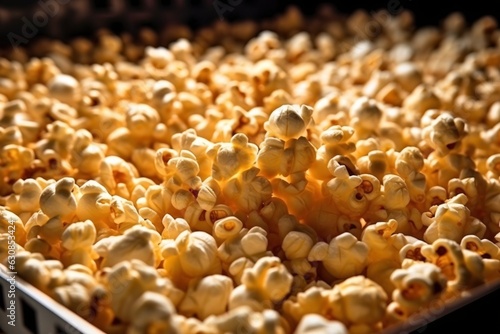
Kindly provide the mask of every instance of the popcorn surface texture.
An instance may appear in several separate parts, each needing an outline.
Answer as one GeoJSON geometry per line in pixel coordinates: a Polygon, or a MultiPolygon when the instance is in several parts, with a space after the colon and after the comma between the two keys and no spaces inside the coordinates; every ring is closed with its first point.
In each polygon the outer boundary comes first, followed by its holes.
{"type": "Polygon", "coordinates": [[[20,277],[106,333],[281,333],[378,333],[436,305],[440,306],[500,277],[500,30],[492,17],[483,17],[469,26],[459,12],[448,16],[440,28],[414,29],[413,15],[405,11],[395,16],[382,12],[379,33],[369,39],[361,31],[374,22],[364,10],[338,19],[334,10],[326,6],[318,17],[305,17],[293,6],[286,13],[266,23],[221,21],[195,32],[184,26],[157,32],[145,28],[136,36],[100,30],[94,39],[79,37],[67,42],[39,39],[5,53],[0,59],[0,262],[9,264],[10,240],[15,239],[15,269],[20,277]]]}

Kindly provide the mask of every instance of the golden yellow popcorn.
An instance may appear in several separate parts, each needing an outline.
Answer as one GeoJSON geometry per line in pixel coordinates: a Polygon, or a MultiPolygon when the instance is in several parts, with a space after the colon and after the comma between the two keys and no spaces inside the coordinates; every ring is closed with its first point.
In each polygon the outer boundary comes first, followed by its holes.
{"type": "Polygon", "coordinates": [[[128,106],[126,113],[126,127],[119,128],[108,135],[106,142],[108,148],[107,155],[115,155],[127,160],[131,158],[132,152],[136,149],[142,147],[149,147],[153,140],[153,136],[160,120],[158,113],[155,109],[145,104],[138,103],[133,105],[131,102],[128,106]]]}
{"type": "Polygon", "coordinates": [[[340,283],[335,285],[329,295],[329,301],[333,316],[344,324],[348,328],[349,332],[362,333],[371,333],[378,330],[385,315],[388,300],[388,296],[380,286],[371,280],[360,275],[351,277],[340,283]]]}
{"type": "Polygon", "coordinates": [[[84,129],[80,129],[75,132],[75,138],[74,145],[71,151],[71,158],[70,162],[73,167],[78,169],[78,172],[83,176],[88,176],[88,178],[97,177],[98,174],[107,149],[106,145],[102,144],[98,144],[94,142],[92,134],[88,131],[84,129]]]}
{"type": "Polygon", "coordinates": [[[256,226],[249,229],[244,228],[240,229],[238,233],[224,240],[218,248],[218,255],[221,260],[223,265],[226,269],[233,265],[234,262],[241,258],[245,258],[254,262],[261,258],[270,254],[267,250],[268,246],[267,232],[263,228],[256,226]]]}
{"type": "Polygon", "coordinates": [[[29,48],[17,48],[0,59],[0,245],[0,259],[8,266],[15,256],[17,274],[61,304],[107,333],[314,333],[376,333],[433,309],[433,303],[446,302],[500,276],[500,132],[499,37],[495,20],[485,16],[468,27],[462,14],[450,15],[439,28],[414,29],[414,16],[406,10],[388,20],[389,10],[377,11],[380,31],[370,39],[358,28],[370,26],[370,14],[362,9],[343,20],[326,4],[318,17],[305,18],[296,6],[260,26],[254,22],[219,22],[195,32],[182,24],[158,33],[148,28],[118,36],[106,29],[97,30],[95,41],[81,37],[68,42],[38,40],[29,48]]]}
{"type": "Polygon", "coordinates": [[[154,292],[159,293],[167,297],[172,304],[178,305],[183,296],[183,292],[176,288],[169,279],[160,276],[157,271],[140,260],[136,259],[128,261],[123,261],[110,268],[106,268],[99,272],[98,281],[108,289],[110,296],[110,305],[113,312],[117,318],[123,321],[128,322],[132,321],[134,317],[134,306],[137,300],[146,292],[154,292]]]}
{"type": "Polygon", "coordinates": [[[182,314],[190,317],[196,315],[201,321],[213,315],[217,316],[226,312],[227,307],[230,295],[233,289],[233,282],[229,277],[222,275],[211,275],[205,277],[198,281],[192,281],[184,297],[179,305],[179,312],[182,314]]]}
{"type": "Polygon", "coordinates": [[[286,322],[282,319],[277,311],[269,309],[263,310],[262,312],[256,311],[247,306],[240,306],[229,311],[221,315],[208,317],[203,323],[207,333],[236,333],[242,331],[253,334],[268,334],[273,333],[284,334],[290,331],[286,322]]]}
{"type": "Polygon", "coordinates": [[[382,112],[377,105],[376,101],[367,97],[361,97],[354,102],[349,110],[350,125],[355,131],[355,137],[359,139],[363,139],[371,135],[376,128],[378,128],[380,121],[382,117],[382,112]]]}
{"type": "Polygon", "coordinates": [[[331,196],[336,206],[340,212],[348,216],[360,216],[368,209],[368,201],[358,189],[358,187],[362,184],[363,180],[358,175],[350,175],[346,166],[340,164],[332,158],[328,165],[330,172],[334,176],[326,185],[329,196],[331,196]]]}
{"type": "Polygon", "coordinates": [[[255,311],[261,311],[267,308],[271,308],[273,303],[279,302],[289,293],[292,282],[292,277],[278,257],[270,256],[259,258],[252,268],[245,269],[241,279],[242,283],[231,292],[229,303],[229,308],[234,309],[243,306],[248,306],[255,311]]]}
{"type": "Polygon", "coordinates": [[[101,259],[100,264],[100,268],[112,267],[121,262],[134,259],[143,261],[146,265],[157,267],[161,260],[159,252],[159,246],[161,238],[160,234],[154,230],[141,226],[135,226],[126,230],[123,235],[106,237],[100,240],[93,245],[93,250],[98,254],[101,259]]]}
{"type": "Polygon", "coordinates": [[[229,143],[217,143],[212,145],[207,151],[207,155],[213,160],[212,173],[213,178],[217,180],[226,180],[251,167],[254,163],[257,156],[258,148],[255,144],[249,143],[247,135],[242,134],[235,134],[229,143]]]}
{"type": "Polygon", "coordinates": [[[258,209],[262,203],[270,199],[272,194],[272,186],[268,179],[258,175],[259,169],[255,167],[245,170],[236,176],[227,181],[222,190],[225,199],[229,206],[234,208],[238,208],[244,212],[249,212],[258,209]]]}
{"type": "Polygon", "coordinates": [[[369,250],[368,245],[360,241],[354,236],[348,232],[344,232],[331,240],[329,244],[322,242],[316,243],[312,248],[308,256],[308,261],[321,261],[323,265],[330,274],[339,279],[343,279],[358,275],[360,275],[366,267],[369,250]]]}
{"type": "Polygon", "coordinates": [[[9,242],[4,246],[11,245],[14,250],[15,248],[15,244],[22,246],[25,244],[27,237],[27,232],[23,223],[23,222],[19,216],[7,209],[0,207],[0,234],[8,234],[8,238],[9,242]]]}
{"type": "MultiPolygon", "coordinates": [[[[27,251],[23,251],[15,254],[16,262],[16,270],[19,276],[29,283],[43,292],[49,292],[48,285],[50,282],[50,272],[52,268],[51,264],[40,254],[35,253],[31,253],[27,251]]],[[[62,269],[62,265],[60,262],[57,268],[62,269]]]]}
{"type": "Polygon", "coordinates": [[[57,74],[47,83],[47,87],[49,91],[49,96],[56,99],[61,102],[71,106],[75,106],[80,96],[80,91],[79,82],[73,77],[69,75],[65,74],[57,74]]]}
{"type": "Polygon", "coordinates": [[[397,269],[392,273],[391,278],[396,288],[392,294],[393,303],[397,303],[397,307],[403,309],[405,314],[411,314],[419,311],[424,307],[428,306],[432,301],[438,299],[442,293],[446,290],[447,283],[447,279],[441,272],[440,268],[433,264],[429,263],[416,263],[405,269],[397,269]]]}
{"type": "Polygon", "coordinates": [[[273,111],[269,117],[269,120],[264,124],[264,128],[267,132],[267,136],[273,136],[286,141],[286,140],[294,138],[298,139],[300,136],[304,136],[308,127],[314,123],[312,116],[313,109],[305,104],[301,105],[284,105],[273,111]]]}
{"type": "Polygon", "coordinates": [[[478,219],[470,215],[470,211],[465,205],[468,199],[464,194],[458,194],[444,203],[430,209],[432,211],[422,214],[422,223],[427,226],[424,236],[425,241],[431,243],[440,238],[444,238],[458,242],[465,236],[471,234],[483,237],[487,227],[478,219]]]}
{"type": "Polygon", "coordinates": [[[348,126],[334,125],[323,131],[320,136],[322,144],[318,149],[316,153],[316,161],[309,170],[312,176],[321,180],[326,180],[331,178],[331,173],[328,169],[328,165],[331,159],[340,155],[349,157],[351,153],[356,150],[356,143],[348,140],[354,135],[354,129],[348,126]]]}
{"type": "Polygon", "coordinates": [[[132,165],[120,157],[111,155],[105,157],[100,166],[99,176],[95,179],[104,186],[111,195],[117,195],[128,199],[136,184],[136,180],[138,177],[138,172],[132,165]]]}
{"type": "Polygon", "coordinates": [[[456,117],[449,113],[445,112],[440,114],[433,122],[422,130],[422,135],[427,144],[437,151],[437,153],[442,156],[446,155],[460,146],[461,140],[467,132],[466,122],[462,118],[456,117]]]}
{"type": "Polygon", "coordinates": [[[484,264],[480,255],[468,250],[462,250],[457,242],[447,239],[441,238],[436,240],[430,245],[424,245],[421,249],[421,254],[425,257],[427,261],[437,265],[447,280],[447,286],[450,292],[462,291],[467,288],[476,286],[480,284],[484,281],[484,264]]]}
{"type": "Polygon", "coordinates": [[[500,248],[496,244],[491,241],[487,239],[481,239],[474,235],[468,235],[461,239],[460,244],[461,248],[474,252],[481,256],[483,260],[484,266],[484,275],[486,280],[492,280],[497,278],[500,274],[500,248]]]}
{"type": "Polygon", "coordinates": [[[63,249],[61,256],[61,261],[65,267],[75,264],[81,264],[95,272],[97,268],[95,261],[99,256],[91,247],[95,243],[97,231],[92,221],[87,220],[82,222],[76,222],[67,227],[62,234],[61,239],[61,245],[63,249]]]}
{"type": "Polygon", "coordinates": [[[131,320],[131,324],[126,333],[135,334],[150,332],[157,332],[180,333],[178,329],[178,324],[175,318],[176,310],[171,300],[161,293],[153,291],[145,291],[134,303],[132,313],[134,316],[131,320]]]}
{"type": "Polygon", "coordinates": [[[341,322],[333,320],[328,320],[323,317],[319,315],[309,314],[304,316],[298,325],[296,329],[297,332],[306,334],[309,333],[315,333],[322,332],[334,334],[345,334],[349,333],[346,327],[341,322]]]}
{"type": "Polygon", "coordinates": [[[111,205],[112,197],[108,192],[104,186],[93,180],[89,180],[83,184],[80,188],[81,197],[78,201],[76,209],[76,215],[80,221],[91,220],[97,231],[99,231],[104,228],[111,228],[112,226],[113,219],[111,215],[111,205]]]}
{"type": "Polygon", "coordinates": [[[191,280],[213,274],[221,274],[221,261],[217,255],[217,245],[215,239],[209,234],[205,232],[197,231],[192,232],[188,231],[183,231],[177,236],[175,240],[163,240],[160,245],[161,257],[163,260],[163,267],[166,271],[167,277],[169,277],[176,286],[184,288],[188,285],[191,280]]]}
{"type": "Polygon", "coordinates": [[[424,158],[421,151],[415,147],[406,147],[399,153],[395,163],[395,167],[398,173],[405,181],[409,191],[411,200],[415,202],[420,203],[425,200],[426,184],[426,178],[424,174],[420,172],[424,166],[424,158]]]}

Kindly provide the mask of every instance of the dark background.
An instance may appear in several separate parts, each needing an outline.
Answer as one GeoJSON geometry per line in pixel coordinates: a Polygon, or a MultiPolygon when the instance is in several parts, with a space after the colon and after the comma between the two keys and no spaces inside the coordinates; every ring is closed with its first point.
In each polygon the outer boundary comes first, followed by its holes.
{"type": "Polygon", "coordinates": [[[384,0],[362,1],[345,0],[339,1],[321,1],[311,0],[303,1],[293,0],[289,1],[281,0],[120,0],[122,9],[118,10],[111,5],[118,2],[114,0],[0,0],[0,45],[8,45],[9,41],[7,37],[9,33],[21,34],[24,23],[21,18],[25,17],[31,21],[35,12],[40,10],[40,2],[48,2],[65,3],[60,5],[61,12],[50,18],[48,24],[40,28],[36,37],[47,36],[62,39],[90,33],[100,26],[105,26],[116,32],[123,31],[133,31],[144,25],[156,28],[162,25],[179,22],[186,23],[195,29],[210,24],[220,18],[213,6],[216,1],[224,3],[238,3],[234,10],[224,13],[224,19],[230,22],[244,19],[263,20],[270,18],[283,11],[292,4],[297,6],[307,15],[313,15],[321,3],[333,4],[339,12],[347,14],[362,8],[369,12],[381,9],[387,9],[391,1],[399,1],[402,8],[409,10],[414,13],[416,27],[431,25],[439,25],[444,17],[450,13],[456,11],[462,12],[470,24],[484,15],[490,15],[500,20],[500,11],[493,9],[495,1],[478,0],[474,1],[384,0]]]}

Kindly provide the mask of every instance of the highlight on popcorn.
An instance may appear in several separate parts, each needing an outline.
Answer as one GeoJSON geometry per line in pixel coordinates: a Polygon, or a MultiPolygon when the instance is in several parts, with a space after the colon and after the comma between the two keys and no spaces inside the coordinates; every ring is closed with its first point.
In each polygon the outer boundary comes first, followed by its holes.
{"type": "MultiPolygon", "coordinates": [[[[79,36],[69,41],[34,40],[0,60],[0,261],[13,275],[13,295],[17,276],[106,333],[235,333],[243,329],[249,333],[376,333],[409,321],[416,315],[466,295],[472,289],[500,279],[500,31],[494,18],[486,16],[468,25],[461,13],[450,14],[440,28],[413,30],[413,15],[404,9],[389,20],[379,22],[381,32],[368,38],[360,28],[373,19],[361,10],[341,20],[331,20],[332,10],[325,9],[322,16],[307,19],[294,7],[261,29],[256,22],[219,22],[186,38],[186,29],[172,32],[170,44],[159,45],[160,33],[144,27],[137,37],[100,30],[93,39],[79,36]],[[44,56],[35,56],[32,47],[44,56]]],[[[11,297],[12,319],[15,325],[16,301],[11,297]]],[[[235,10],[240,1],[227,1],[235,10]]]]}

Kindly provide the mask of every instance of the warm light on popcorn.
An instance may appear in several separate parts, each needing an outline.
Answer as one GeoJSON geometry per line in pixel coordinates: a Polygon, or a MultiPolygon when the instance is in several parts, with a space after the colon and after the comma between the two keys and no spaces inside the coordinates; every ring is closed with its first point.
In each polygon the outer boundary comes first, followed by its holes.
{"type": "Polygon", "coordinates": [[[377,333],[428,309],[432,303],[445,303],[479,285],[500,279],[500,74],[499,31],[493,18],[484,16],[469,28],[460,13],[449,15],[441,28],[412,30],[413,16],[405,11],[382,24],[379,36],[361,39],[357,27],[369,24],[369,14],[360,10],[343,21],[328,20],[313,27],[325,27],[317,33],[306,31],[305,18],[295,7],[260,31],[254,23],[220,23],[189,38],[179,38],[165,46],[158,45],[158,34],[149,29],[141,30],[139,43],[130,35],[100,31],[95,41],[78,37],[67,45],[57,41],[40,42],[52,53],[34,58],[22,47],[9,59],[0,57],[0,261],[6,262],[9,223],[15,227],[17,275],[107,333],[377,333]]]}

